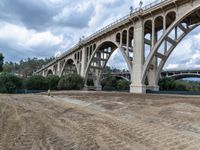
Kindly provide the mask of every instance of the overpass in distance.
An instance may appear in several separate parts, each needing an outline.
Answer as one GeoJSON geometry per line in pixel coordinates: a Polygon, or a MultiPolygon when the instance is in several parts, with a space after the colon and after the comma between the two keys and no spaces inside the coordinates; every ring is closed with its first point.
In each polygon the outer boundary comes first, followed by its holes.
{"type": "Polygon", "coordinates": [[[132,11],[126,16],[107,26],[88,37],[79,41],[77,45],[68,50],[62,55],[40,69],[35,73],[45,76],[52,74],[60,76],[75,72],[85,78],[85,87],[87,87],[87,80],[92,79],[94,83],[94,88],[97,90],[101,90],[101,81],[104,69],[110,57],[115,50],[119,49],[122,54],[122,56],[126,62],[129,70],[131,83],[130,88],[130,93],[145,93],[147,88],[155,91],[159,91],[158,82],[159,78],[164,65],[173,51],[183,38],[187,35],[194,29],[200,25],[200,0],[158,0],[146,6],[141,6],[132,11]],[[149,85],[145,85],[146,78],[148,77],[149,85]]]}
{"type": "MultiPolygon", "coordinates": [[[[196,78],[200,78],[200,68],[199,70],[195,69],[191,70],[193,69],[189,70],[165,70],[161,72],[160,77],[161,78],[167,77],[170,78],[178,79],[187,78],[191,78],[195,77],[196,78]]],[[[119,77],[124,79],[128,81],[131,81],[131,77],[130,72],[126,71],[127,72],[111,72],[110,75],[112,77],[119,77]]],[[[102,78],[102,80],[106,78],[107,73],[103,73],[102,78]]]]}

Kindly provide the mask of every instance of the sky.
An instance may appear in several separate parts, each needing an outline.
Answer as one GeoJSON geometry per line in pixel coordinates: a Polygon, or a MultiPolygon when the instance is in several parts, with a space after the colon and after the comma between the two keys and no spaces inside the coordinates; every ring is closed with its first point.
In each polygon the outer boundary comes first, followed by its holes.
{"type": "MultiPolygon", "coordinates": [[[[130,12],[130,5],[135,8],[139,6],[139,0],[89,0],[85,1],[81,0],[8,0],[0,0],[0,51],[5,55],[5,61],[13,61],[17,62],[28,57],[34,58],[32,57],[42,58],[54,56],[58,56],[77,43],[82,36],[86,37],[112,22],[126,15],[130,12]]],[[[193,68],[200,68],[200,28],[197,28],[181,42],[172,54],[165,65],[165,69],[177,69],[184,68],[182,69],[193,68]]],[[[108,62],[109,65],[118,68],[127,68],[127,67],[119,51],[116,51],[108,62]]],[[[144,5],[154,1],[152,0],[143,0],[144,5]]]]}

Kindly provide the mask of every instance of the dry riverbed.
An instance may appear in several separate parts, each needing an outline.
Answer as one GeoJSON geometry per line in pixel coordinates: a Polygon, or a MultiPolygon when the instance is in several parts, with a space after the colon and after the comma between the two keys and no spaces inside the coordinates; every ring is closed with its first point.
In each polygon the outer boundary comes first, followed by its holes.
{"type": "Polygon", "coordinates": [[[124,93],[89,92],[79,92],[54,92],[50,98],[46,94],[26,95],[0,95],[0,150],[99,150],[157,150],[174,150],[178,149],[195,150],[200,150],[200,97],[196,96],[160,95],[140,95],[124,93]]]}

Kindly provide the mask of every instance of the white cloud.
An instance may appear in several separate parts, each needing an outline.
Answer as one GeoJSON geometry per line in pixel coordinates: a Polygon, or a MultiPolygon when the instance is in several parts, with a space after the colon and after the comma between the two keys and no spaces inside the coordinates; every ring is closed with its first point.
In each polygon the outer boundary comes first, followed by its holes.
{"type": "Polygon", "coordinates": [[[122,70],[124,69],[128,70],[128,67],[119,49],[118,49],[114,51],[110,58],[108,62],[108,66],[115,68],[118,68],[122,70]]]}
{"type": "Polygon", "coordinates": [[[177,69],[200,69],[200,33],[198,33],[199,29],[200,28],[197,28],[188,35],[187,35],[185,39],[180,43],[179,44],[172,53],[167,61],[165,67],[164,65],[164,69],[170,69],[168,70],[177,69]]]}
{"type": "Polygon", "coordinates": [[[9,40],[13,42],[15,42],[20,45],[24,45],[28,47],[37,46],[45,44],[52,45],[57,45],[62,43],[63,39],[62,34],[61,36],[57,36],[53,35],[50,31],[42,32],[37,32],[33,30],[29,30],[22,26],[19,26],[11,24],[5,24],[5,26],[1,28],[0,29],[0,39],[3,40],[9,40]]]}
{"type": "Polygon", "coordinates": [[[62,35],[58,36],[55,36],[49,31],[45,32],[37,33],[29,35],[29,37],[26,42],[26,45],[30,46],[33,47],[31,46],[46,45],[57,45],[62,43],[63,41],[63,37],[62,35]]]}

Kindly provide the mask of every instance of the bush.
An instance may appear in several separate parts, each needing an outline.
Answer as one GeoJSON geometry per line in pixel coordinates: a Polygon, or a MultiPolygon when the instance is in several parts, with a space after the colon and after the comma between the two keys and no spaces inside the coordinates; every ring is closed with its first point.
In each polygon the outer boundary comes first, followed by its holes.
{"type": "Polygon", "coordinates": [[[68,74],[68,75],[61,77],[61,78],[58,84],[58,89],[61,90],[79,90],[83,88],[84,86],[84,80],[80,75],[76,74],[68,74]]]}
{"type": "Polygon", "coordinates": [[[106,84],[103,88],[103,90],[108,91],[115,91],[116,89],[114,87],[107,85],[106,84]]]}
{"type": "Polygon", "coordinates": [[[46,78],[40,75],[33,75],[35,76],[28,77],[25,81],[25,85],[26,89],[31,90],[46,90],[48,89],[48,85],[45,79],[46,78]]]}
{"type": "Polygon", "coordinates": [[[164,79],[160,79],[159,84],[160,90],[174,90],[176,86],[176,82],[175,79],[171,78],[162,78],[164,79]]]}
{"type": "Polygon", "coordinates": [[[16,76],[16,75],[9,73],[1,73],[0,76],[0,93],[14,93],[16,89],[21,89],[22,87],[22,80],[21,78],[16,76]]]}
{"type": "Polygon", "coordinates": [[[117,83],[117,89],[121,91],[127,91],[131,88],[129,88],[130,82],[125,80],[118,80],[117,83]]]}
{"type": "Polygon", "coordinates": [[[46,80],[48,89],[53,90],[57,90],[58,83],[60,78],[58,76],[52,75],[50,75],[46,77],[46,80]]]}
{"type": "Polygon", "coordinates": [[[101,84],[102,84],[102,89],[106,91],[113,91],[118,89],[116,89],[117,83],[117,78],[115,77],[109,76],[103,80],[101,84]]]}

